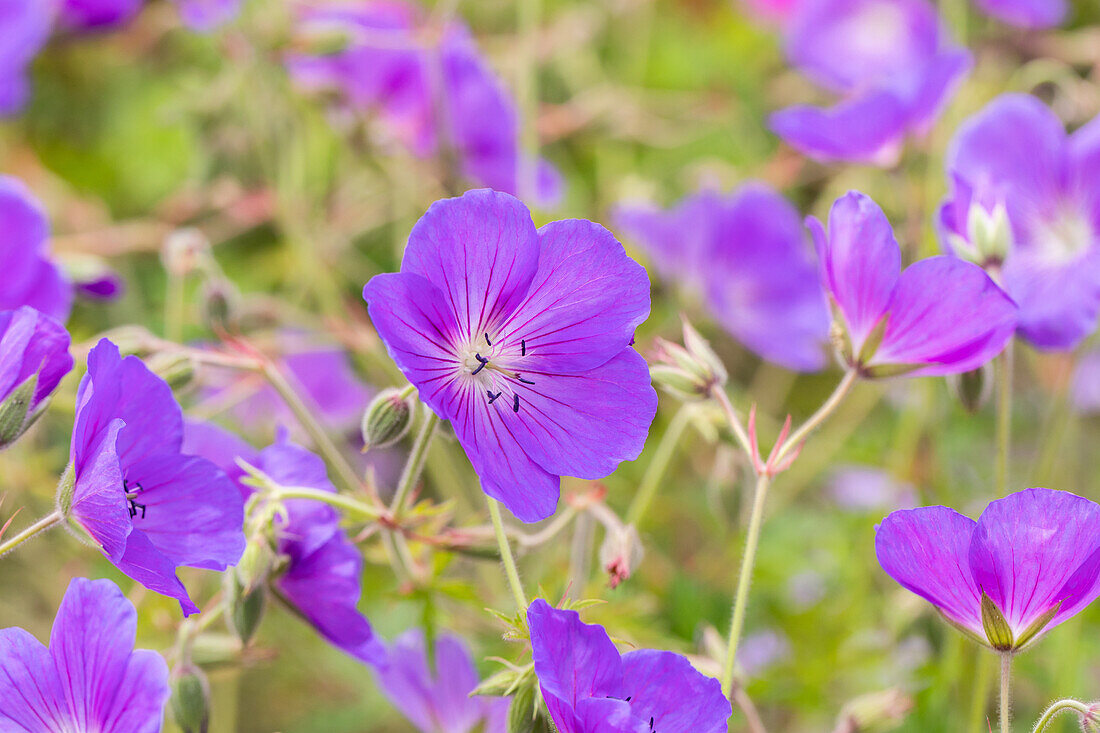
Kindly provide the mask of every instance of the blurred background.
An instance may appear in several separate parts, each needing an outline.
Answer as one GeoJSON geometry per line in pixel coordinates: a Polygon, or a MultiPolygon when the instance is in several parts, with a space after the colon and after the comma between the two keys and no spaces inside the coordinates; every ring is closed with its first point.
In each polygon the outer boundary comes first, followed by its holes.
{"type": "MultiPolygon", "coordinates": [[[[124,287],[114,299],[81,298],[69,324],[79,362],[34,430],[0,457],[0,521],[22,506],[19,522],[47,512],[66,456],[81,355],[104,330],[135,323],[171,340],[214,341],[225,318],[280,353],[293,354],[303,341],[345,352],[352,386],[332,397],[351,411],[329,427],[348,436],[346,453],[358,458],[357,423],[368,393],[403,382],[370,327],[360,290],[372,275],[397,269],[409,229],[432,201],[480,184],[449,169],[444,156],[419,156],[383,121],[290,72],[292,56],[332,54],[348,41],[327,28],[304,30],[300,8],[282,0],[251,0],[228,23],[202,33],[184,25],[176,4],[153,0],[123,20],[89,29],[58,25],[29,66],[30,95],[24,108],[0,121],[0,172],[21,178],[50,212],[52,254],[71,272],[111,270],[124,287]],[[210,248],[216,267],[191,268],[171,257],[182,238],[210,248]]],[[[548,160],[562,176],[559,201],[531,205],[537,223],[580,216],[614,227],[610,210],[626,198],[669,205],[704,186],[726,191],[749,179],[765,181],[786,195],[802,213],[823,217],[838,194],[858,188],[883,205],[909,260],[940,251],[932,216],[946,188],[943,153],[958,123],[1004,91],[1035,92],[1073,129],[1100,113],[1100,5],[1078,0],[1061,27],[1038,31],[1006,26],[963,0],[941,0],[938,9],[955,40],[973,50],[975,66],[927,136],[912,140],[889,167],[816,163],[781,143],[766,125],[770,112],[823,95],[785,60],[780,23],[731,0],[446,0],[421,5],[434,28],[461,21],[516,106],[520,148],[548,160]]],[[[945,503],[975,517],[992,496],[995,418],[988,402],[969,412],[943,378],[862,383],[788,473],[777,479],[761,545],[741,661],[745,692],[771,731],[806,733],[835,730],[980,731],[992,712],[995,660],[943,624],[926,604],[889,581],[874,558],[874,527],[887,512],[902,506],[945,503]],[[844,706],[868,694],[885,711],[874,728],[840,728],[844,706]]],[[[519,553],[529,591],[607,600],[584,613],[626,643],[698,655],[704,669],[714,632],[725,635],[752,478],[707,409],[665,394],[644,455],[601,482],[608,506],[622,516],[654,462],[668,459],[652,506],[638,524],[644,556],[631,577],[612,589],[597,553],[605,531],[586,513],[546,544],[519,553]],[[684,437],[656,455],[672,422],[684,437]]],[[[381,695],[369,669],[331,647],[292,615],[272,606],[254,646],[240,655],[218,625],[198,644],[214,690],[212,731],[324,733],[406,731],[411,727],[381,695]]],[[[1100,500],[1094,448],[1100,433],[1100,371],[1085,371],[1093,339],[1072,353],[1042,354],[1018,344],[1010,489],[1049,485],[1100,500]]],[[[486,606],[507,609],[511,603],[495,559],[413,545],[430,570],[423,584],[398,584],[376,542],[365,540],[364,612],[386,639],[420,623],[463,635],[485,675],[499,668],[486,657],[522,660],[525,650],[506,641],[486,606]]],[[[70,576],[113,577],[140,608],[139,646],[168,650],[180,618],[176,603],[147,593],[73,538],[57,531],[0,561],[0,626],[20,625],[44,639],[70,576]]],[[[651,269],[654,311],[637,338],[647,356],[657,335],[678,340],[682,312],[708,337],[729,368],[734,402],[760,406],[762,443],[769,446],[787,412],[804,419],[833,388],[838,372],[798,375],[762,361],[716,326],[700,303],[651,269]]],[[[1100,609],[1095,606],[1058,629],[1017,663],[1014,708],[1022,725],[1055,696],[1100,699],[1100,609]]],[[[476,478],[456,442],[442,438],[433,445],[420,494],[444,505],[451,526],[486,524],[476,478]]],[[[267,445],[285,415],[246,419],[235,409],[249,391],[206,372],[180,385],[177,395],[191,414],[238,429],[257,446],[267,445]]],[[[401,467],[403,445],[365,458],[383,493],[401,467]]],[[[186,571],[194,597],[207,600],[221,585],[213,572],[186,571]]],[[[588,482],[564,479],[564,495],[593,492],[588,482]]],[[[649,263],[636,241],[618,232],[632,255],[649,263]]],[[[730,730],[749,730],[736,711],[730,730]]]]}

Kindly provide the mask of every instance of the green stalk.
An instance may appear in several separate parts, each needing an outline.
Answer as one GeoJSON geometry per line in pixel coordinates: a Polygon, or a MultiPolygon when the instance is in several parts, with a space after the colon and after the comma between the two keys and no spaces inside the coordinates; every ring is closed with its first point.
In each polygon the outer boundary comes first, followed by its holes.
{"type": "Polygon", "coordinates": [[[691,406],[685,403],[679,409],[670,422],[655,451],[626,515],[626,523],[637,525],[648,510],[684,432],[691,420],[691,406]]]}
{"type": "Polygon", "coordinates": [[[61,522],[63,518],[60,510],[55,510],[18,534],[0,544],[0,556],[2,556],[38,534],[48,529],[61,522]]]}
{"type": "Polygon", "coordinates": [[[504,529],[498,502],[493,498],[486,495],[488,507],[506,576],[517,607],[520,612],[525,612],[528,605],[511,548],[504,529]]]}

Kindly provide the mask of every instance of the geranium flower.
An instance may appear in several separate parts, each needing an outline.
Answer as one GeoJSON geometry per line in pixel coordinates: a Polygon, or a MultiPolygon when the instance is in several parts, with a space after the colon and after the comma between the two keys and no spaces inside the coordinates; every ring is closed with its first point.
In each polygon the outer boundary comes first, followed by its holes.
{"type": "Polygon", "coordinates": [[[952,253],[998,269],[1005,289],[1019,305],[1019,329],[1022,336],[1039,348],[1065,350],[1073,348],[1096,328],[1100,302],[1100,116],[1068,137],[1060,120],[1038,99],[1020,93],[1000,96],[961,126],[950,145],[946,166],[952,185],[952,194],[941,208],[939,220],[945,245],[952,253]],[[1007,217],[1008,227],[980,226],[1000,216],[1007,217]]]}
{"type": "Polygon", "coordinates": [[[159,733],[169,695],[168,668],[160,653],[134,649],[137,616],[134,607],[111,580],[72,579],[55,619],[48,649],[24,629],[13,627],[0,630],[0,730],[12,732],[123,731],[130,733],[159,733]]]}
{"type": "Polygon", "coordinates": [[[540,598],[532,603],[527,613],[536,673],[550,715],[560,733],[639,733],[651,731],[691,731],[695,733],[725,733],[732,710],[730,703],[722,694],[719,682],[696,671],[685,657],[667,651],[637,650],[621,656],[602,627],[581,623],[578,612],[555,609],[540,598]]]}
{"type": "MultiPolygon", "coordinates": [[[[292,54],[287,62],[291,74],[304,88],[337,90],[350,108],[359,112],[378,112],[391,132],[419,157],[439,155],[441,148],[454,157],[462,173],[479,184],[514,194],[518,192],[517,169],[520,158],[519,117],[514,100],[478,49],[467,27],[455,19],[440,31],[429,27],[427,16],[416,5],[398,0],[361,0],[357,2],[305,5],[297,30],[302,37],[343,35],[347,43],[343,50],[292,54]]],[[[561,195],[561,177],[547,161],[536,161],[536,199],[551,206],[561,195]]]]}
{"type": "Polygon", "coordinates": [[[73,297],[72,285],[47,254],[46,247],[49,234],[49,221],[42,206],[21,181],[13,177],[0,175],[0,229],[4,234],[0,247],[0,267],[5,275],[0,289],[0,310],[12,310],[24,305],[32,307],[62,323],[68,319],[73,297]]]}
{"type": "Polygon", "coordinates": [[[0,311],[0,448],[10,444],[32,424],[44,407],[45,402],[61,380],[72,368],[73,360],[69,352],[70,337],[67,331],[54,320],[27,306],[11,311],[0,311]]]}
{"type": "Polygon", "coordinates": [[[729,333],[765,359],[794,370],[813,371],[825,366],[829,321],[828,310],[821,289],[814,256],[797,210],[782,196],[763,184],[748,183],[727,196],[708,191],[687,197],[668,212],[646,205],[620,205],[615,212],[615,224],[640,242],[662,274],[702,293],[710,313],[729,333]]]}
{"type": "Polygon", "coordinates": [[[429,664],[423,633],[416,628],[401,634],[386,650],[386,664],[376,675],[386,696],[421,733],[506,733],[509,704],[507,699],[470,695],[480,681],[466,645],[457,637],[447,634],[436,637],[433,647],[432,664],[429,664]]]}
{"type": "Polygon", "coordinates": [[[975,0],[977,5],[986,13],[1007,23],[1028,28],[1045,28],[1061,24],[1068,14],[1069,6],[1066,0],[975,0]]]}
{"type": "Polygon", "coordinates": [[[822,161],[851,161],[887,166],[897,161],[906,136],[924,136],[970,67],[970,53],[952,44],[934,7],[924,0],[807,0],[799,4],[786,25],[785,46],[791,62],[817,84],[843,95],[839,104],[827,109],[804,105],[792,107],[772,115],[770,125],[781,138],[800,151],[822,161]]]}
{"type": "MultiPolygon", "coordinates": [[[[78,29],[101,29],[117,27],[127,22],[141,10],[145,0],[64,0],[60,8],[60,20],[63,25],[78,29]]],[[[179,9],[180,17],[184,24],[193,30],[203,32],[213,30],[234,18],[240,10],[240,0],[174,0],[179,9]]]]}
{"type": "Polygon", "coordinates": [[[182,454],[183,417],[168,385],[133,355],[122,359],[117,347],[105,338],[88,355],[88,372],[79,386],[70,456],[71,466],[58,498],[61,511],[81,535],[87,535],[119,569],[148,588],[179,600],[186,615],[198,611],[176,574],[177,565],[222,570],[236,562],[244,550],[243,501],[233,482],[208,459],[182,454]]]}
{"type": "Polygon", "coordinates": [[[27,75],[30,64],[49,38],[53,19],[53,10],[49,3],[6,0],[0,4],[0,116],[18,112],[24,105],[29,94],[27,75]]]}
{"type": "Polygon", "coordinates": [[[1083,609],[1100,594],[1100,505],[1068,492],[1033,487],[988,504],[977,522],[943,506],[897,511],[889,515],[877,530],[875,551],[884,570],[901,585],[933,604],[949,622],[980,642],[1000,651],[1018,651],[1083,609]]]}
{"type": "Polygon", "coordinates": [[[854,190],[837,200],[830,211],[827,234],[821,223],[811,216],[807,221],[816,241],[824,285],[834,304],[834,322],[841,330],[842,356],[851,367],[870,377],[907,373],[923,376],[965,372],[979,367],[1000,353],[1016,328],[1016,306],[978,265],[942,255],[918,261],[901,272],[901,251],[884,213],[870,198],[854,190]]]}
{"type": "Polygon", "coordinates": [[[480,477],[484,491],[505,504],[520,520],[531,522],[549,517],[556,509],[561,474],[596,480],[610,474],[621,461],[637,458],[657,408],[646,362],[630,347],[635,329],[649,315],[649,284],[644,269],[628,257],[621,246],[606,229],[585,220],[557,221],[536,230],[526,206],[510,195],[481,189],[456,198],[436,202],[413,228],[399,273],[377,275],[363,288],[371,319],[397,365],[418,389],[421,401],[450,423],[480,477]]]}

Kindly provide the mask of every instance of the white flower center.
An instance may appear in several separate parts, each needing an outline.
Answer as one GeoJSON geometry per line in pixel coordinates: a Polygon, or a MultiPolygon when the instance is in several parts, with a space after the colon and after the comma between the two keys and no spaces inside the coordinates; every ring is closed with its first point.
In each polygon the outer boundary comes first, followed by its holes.
{"type": "Polygon", "coordinates": [[[1090,249],[1097,237],[1092,224],[1082,211],[1074,207],[1066,207],[1050,218],[1038,221],[1033,229],[1031,238],[1039,254],[1052,265],[1064,265],[1077,259],[1090,249]]]}

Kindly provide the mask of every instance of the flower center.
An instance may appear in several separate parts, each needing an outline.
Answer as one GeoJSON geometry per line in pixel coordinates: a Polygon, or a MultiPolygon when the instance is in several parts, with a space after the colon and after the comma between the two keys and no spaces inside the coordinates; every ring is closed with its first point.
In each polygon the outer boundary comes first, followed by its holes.
{"type": "Polygon", "coordinates": [[[132,489],[127,479],[123,479],[123,487],[127,500],[127,506],[130,518],[132,519],[136,517],[139,511],[143,520],[145,518],[147,507],[145,504],[138,503],[136,500],[144,490],[141,484],[137,482],[134,483],[132,489]]]}
{"type": "Polygon", "coordinates": [[[1077,259],[1091,247],[1097,234],[1089,220],[1081,210],[1074,208],[1067,208],[1058,212],[1051,218],[1039,221],[1033,232],[1032,239],[1036,246],[1040,255],[1051,264],[1064,265],[1077,259]]]}
{"type": "Polygon", "coordinates": [[[518,348],[494,341],[486,332],[481,338],[467,345],[459,354],[460,370],[466,377],[474,380],[485,392],[488,403],[492,405],[507,392],[510,397],[503,402],[511,404],[513,412],[519,412],[520,397],[516,390],[519,384],[533,385],[534,381],[527,378],[510,366],[510,360],[525,357],[528,352],[526,339],[520,339],[518,348]]]}

